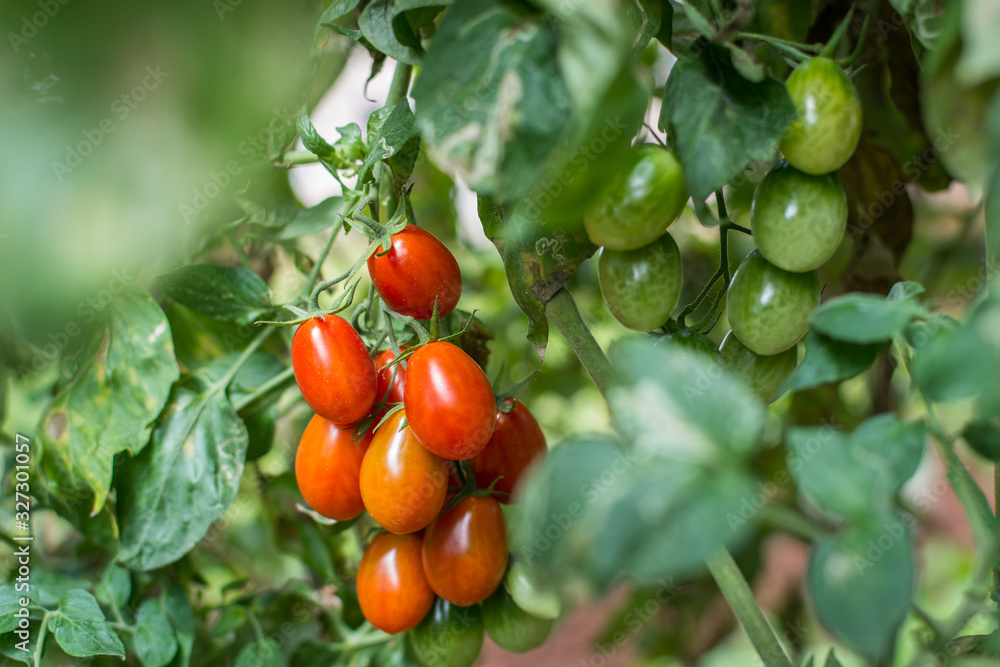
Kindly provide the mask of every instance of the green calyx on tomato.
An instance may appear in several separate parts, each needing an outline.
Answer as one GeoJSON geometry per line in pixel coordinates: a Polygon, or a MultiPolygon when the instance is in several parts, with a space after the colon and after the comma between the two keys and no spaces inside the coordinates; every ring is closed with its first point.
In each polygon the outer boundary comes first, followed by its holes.
{"type": "Polygon", "coordinates": [[[797,120],[793,121],[782,140],[780,150],[791,165],[809,174],[820,175],[836,171],[849,159],[858,144],[862,127],[862,111],[859,98],[851,82],[837,63],[827,57],[814,57],[799,64],[786,81],[786,88],[798,114],[797,120]]]}
{"type": "Polygon", "coordinates": [[[668,232],[664,234],[650,244],[634,250],[619,251],[602,248],[599,259],[598,273],[601,291],[607,306],[616,319],[631,330],[648,331],[661,327],[666,323],[677,304],[681,291],[683,277],[680,253],[676,243],[668,232]]]}
{"type": "Polygon", "coordinates": [[[609,182],[594,204],[584,214],[585,227],[590,240],[596,245],[615,250],[633,250],[649,244],[661,236],[680,214],[688,198],[680,163],[670,151],[654,145],[646,144],[632,150],[617,176],[609,182]]]}
{"type": "Polygon", "coordinates": [[[438,597],[431,610],[420,624],[411,630],[408,636],[408,648],[415,661],[425,667],[470,667],[480,654],[484,641],[484,628],[481,611],[477,606],[467,607],[459,607],[438,597]]]}
{"type": "Polygon", "coordinates": [[[759,355],[748,348],[730,331],[723,340],[720,350],[725,366],[744,379],[765,403],[771,402],[778,390],[797,365],[797,351],[794,346],[775,355],[759,355]]]}
{"type": "Polygon", "coordinates": [[[761,181],[755,190],[751,212],[751,221],[754,241],[763,256],[771,263],[786,271],[803,272],[814,270],[824,263],[834,254],[841,242],[847,221],[847,199],[839,177],[836,173],[815,176],[802,172],[781,160],[761,181]]]}
{"type": "Polygon", "coordinates": [[[760,355],[774,355],[793,347],[808,329],[809,316],[819,303],[820,295],[818,278],[815,272],[793,273],[773,266],[756,249],[745,258],[734,275],[727,294],[727,316],[733,332],[747,348],[760,355]]]}
{"type": "Polygon", "coordinates": [[[483,616],[486,631],[494,642],[504,650],[514,653],[522,653],[536,648],[542,644],[548,636],[554,623],[554,620],[534,616],[518,606],[507,591],[501,586],[483,604],[483,616]]]}

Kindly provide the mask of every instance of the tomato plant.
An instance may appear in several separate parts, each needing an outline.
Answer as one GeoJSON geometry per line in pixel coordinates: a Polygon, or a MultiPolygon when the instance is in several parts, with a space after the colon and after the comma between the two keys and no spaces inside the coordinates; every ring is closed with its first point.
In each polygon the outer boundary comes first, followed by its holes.
{"type": "Polygon", "coordinates": [[[638,0],[603,2],[385,1],[163,3],[150,13],[117,0],[95,3],[12,0],[0,6],[12,52],[3,69],[0,185],[0,439],[4,525],[0,530],[0,655],[4,663],[145,667],[503,664],[503,653],[531,650],[537,664],[609,664],[628,656],[643,664],[896,667],[996,663],[1000,546],[995,483],[1000,462],[1000,298],[1000,56],[992,44],[1000,19],[989,0],[638,0]]]}
{"type": "Polygon", "coordinates": [[[394,533],[411,533],[426,527],[442,508],[447,490],[448,469],[446,461],[423,448],[409,425],[402,426],[407,413],[400,411],[389,417],[375,432],[360,468],[360,493],[367,511],[378,524],[394,533]]]}
{"type": "Polygon", "coordinates": [[[499,503],[492,497],[469,496],[460,501],[450,510],[433,521],[425,533],[423,548],[423,562],[424,570],[431,587],[438,596],[454,604],[465,607],[479,603],[488,597],[502,581],[508,560],[508,542],[506,522],[499,503]]]}
{"type": "Polygon", "coordinates": [[[357,582],[358,600],[365,618],[374,626],[388,633],[397,633],[413,628],[425,618],[434,601],[434,594],[429,587],[421,565],[421,535],[397,535],[390,533],[379,533],[366,549],[358,567],[357,582]]]}
{"type": "Polygon", "coordinates": [[[365,454],[372,438],[372,432],[365,432],[359,440],[355,441],[353,427],[340,427],[315,414],[302,434],[295,456],[295,476],[299,489],[309,506],[325,517],[341,521],[352,519],[364,511],[360,488],[360,471],[365,454]]]}
{"type": "Polygon", "coordinates": [[[409,422],[414,434],[424,447],[444,458],[454,460],[469,460],[485,447],[493,433],[496,423],[496,402],[488,379],[476,362],[457,346],[440,340],[420,348],[409,358],[406,373],[407,390],[404,401],[409,422]]]}
{"type": "Polygon", "coordinates": [[[601,250],[598,268],[601,292],[609,309],[618,321],[630,328],[641,331],[649,331],[663,326],[669,318],[680,296],[683,276],[679,250],[670,233],[666,233],[648,245],[635,250],[617,251],[605,248],[601,250]]]}

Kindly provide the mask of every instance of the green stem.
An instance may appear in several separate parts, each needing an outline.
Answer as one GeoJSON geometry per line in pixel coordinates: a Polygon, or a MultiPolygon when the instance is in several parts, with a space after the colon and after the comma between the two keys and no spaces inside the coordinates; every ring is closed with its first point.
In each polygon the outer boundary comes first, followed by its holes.
{"type": "Polygon", "coordinates": [[[840,43],[849,25],[855,9],[852,4],[846,16],[837,28],[827,44],[824,46],[819,55],[821,57],[832,57],[840,43]]]}
{"type": "Polygon", "coordinates": [[[550,322],[558,329],[603,395],[607,399],[610,386],[614,379],[615,373],[610,363],[583,320],[571,295],[566,288],[562,286],[545,306],[545,313],[550,322]]]}
{"type": "Polygon", "coordinates": [[[307,277],[305,283],[296,300],[300,300],[310,294],[320,274],[323,265],[331,250],[336,237],[343,225],[343,219],[340,219],[331,226],[329,235],[321,251],[307,277]]]}
{"type": "MultiPolygon", "coordinates": [[[[995,170],[992,182],[989,186],[984,201],[985,239],[985,261],[987,272],[987,289],[995,299],[1000,291],[1000,210],[997,200],[1000,195],[1000,164],[995,170]]],[[[1000,517],[1000,461],[994,464],[994,505],[995,511],[1000,517]]],[[[1000,568],[994,568],[993,573],[994,593],[1000,592],[1000,568]]]]}
{"type": "Polygon", "coordinates": [[[242,243],[237,240],[234,232],[228,231],[227,236],[237,256],[244,268],[252,272],[254,272],[252,265],[243,248],[242,243]]]}
{"type": "Polygon", "coordinates": [[[737,618],[743,627],[766,667],[788,665],[790,662],[756,600],[746,580],[728,551],[721,547],[708,556],[705,561],[712,575],[737,618]]]}
{"type": "Polygon", "coordinates": [[[291,385],[294,381],[294,376],[293,369],[289,367],[266,382],[258,387],[252,392],[233,405],[237,412],[264,396],[278,389],[282,389],[291,385]]]}
{"type": "Polygon", "coordinates": [[[329,645],[341,652],[349,652],[356,649],[385,643],[392,639],[392,636],[381,632],[368,634],[355,638],[350,638],[341,642],[335,642],[329,645]]]}
{"type": "Polygon", "coordinates": [[[43,616],[39,629],[39,633],[33,658],[34,667],[39,667],[45,642],[47,629],[47,623],[52,612],[47,611],[43,616]]]}
{"type": "Polygon", "coordinates": [[[227,372],[225,376],[212,386],[210,390],[212,394],[220,390],[224,390],[232,381],[235,376],[248,360],[275,330],[275,327],[267,327],[261,331],[240,355],[227,372]]]}
{"type": "Polygon", "coordinates": [[[762,521],[771,523],[784,531],[794,534],[803,539],[814,542],[826,536],[824,530],[790,507],[779,504],[767,504],[760,511],[760,517],[762,521]]]}
{"type": "MultiPolygon", "coordinates": [[[[398,199],[393,185],[391,171],[384,162],[379,165],[379,200],[380,218],[384,223],[391,219],[398,204],[398,199]]],[[[412,66],[402,63],[397,63],[386,101],[386,106],[394,106],[407,95],[411,80],[412,66]]]]}

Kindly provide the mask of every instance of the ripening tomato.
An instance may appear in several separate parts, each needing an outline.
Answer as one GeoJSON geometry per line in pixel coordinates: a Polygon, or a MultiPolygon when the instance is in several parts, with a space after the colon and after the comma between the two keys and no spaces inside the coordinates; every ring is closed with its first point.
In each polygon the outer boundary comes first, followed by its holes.
{"type": "Polygon", "coordinates": [[[816,176],[805,173],[782,161],[771,169],[756,187],[751,210],[751,222],[754,242],[764,257],[773,264],[787,271],[804,272],[818,268],[832,256],[839,246],[846,227],[848,208],[846,196],[839,176],[835,173],[816,176]]]}
{"type": "Polygon", "coordinates": [[[447,247],[432,234],[414,225],[407,225],[404,229],[393,235],[391,247],[387,254],[381,255],[382,247],[366,261],[372,282],[383,301],[396,312],[419,319],[428,319],[432,317],[435,298],[438,302],[438,314],[443,317],[454,309],[461,295],[462,283],[461,273],[456,259],[447,247]]]}
{"type": "Polygon", "coordinates": [[[455,460],[466,460],[472,458],[486,446],[495,429],[497,406],[488,378],[476,362],[458,347],[448,342],[439,341],[422,346],[407,360],[405,406],[409,424],[417,438],[427,449],[444,458],[455,460]]]}
{"type": "Polygon", "coordinates": [[[485,628],[490,637],[498,646],[511,653],[522,653],[541,646],[549,634],[554,623],[552,619],[541,618],[534,616],[518,606],[507,591],[503,587],[499,587],[483,604],[483,615],[485,628]]]}
{"type": "Polygon", "coordinates": [[[428,583],[438,596],[460,606],[471,606],[487,598],[502,581],[509,557],[506,524],[500,504],[492,497],[468,496],[452,509],[434,520],[425,532],[422,559],[428,583]]]}
{"type": "Polygon", "coordinates": [[[650,331],[662,327],[670,317],[681,294],[683,276],[681,257],[677,244],[669,233],[664,233],[661,237],[638,249],[626,251],[618,251],[602,248],[599,255],[598,274],[601,293],[609,310],[618,321],[628,328],[639,331],[650,331]]]}
{"type": "Polygon", "coordinates": [[[428,667],[470,667],[480,654],[484,641],[484,627],[481,613],[478,607],[459,607],[437,597],[431,610],[420,624],[409,633],[409,649],[418,664],[428,667]]]}
{"type": "Polygon", "coordinates": [[[824,57],[814,57],[799,64],[786,81],[787,90],[799,116],[791,124],[781,142],[780,150],[791,165],[809,174],[820,175],[836,171],[851,157],[858,143],[862,128],[862,110],[859,98],[850,80],[834,60],[824,57]]]}
{"type": "Polygon", "coordinates": [[[415,532],[427,526],[442,508],[447,490],[448,471],[447,462],[421,446],[409,426],[401,428],[405,413],[401,410],[390,417],[375,433],[361,466],[360,475],[360,492],[366,508],[373,519],[390,532],[402,534],[415,532]]]}
{"type": "Polygon", "coordinates": [[[411,629],[421,622],[430,610],[434,600],[434,594],[427,581],[421,565],[422,540],[420,535],[397,535],[390,533],[379,533],[365,551],[357,572],[357,596],[363,615],[374,626],[388,633],[396,633],[411,629]]]}
{"type": "Polygon", "coordinates": [[[337,315],[328,314],[320,318],[312,318],[301,324],[295,332],[291,347],[292,365],[295,379],[305,400],[318,415],[337,424],[352,424],[362,420],[375,401],[377,378],[374,363],[362,339],[349,323],[337,315]]]}
{"type": "MultiPolygon", "coordinates": [[[[509,412],[497,411],[496,425],[493,435],[483,450],[470,461],[479,488],[487,488],[495,480],[499,479],[494,487],[496,491],[508,494],[512,494],[523,473],[533,461],[544,456],[547,451],[545,436],[534,417],[522,402],[510,398],[506,404],[513,404],[513,409],[509,412]]],[[[500,496],[500,502],[509,502],[508,497],[500,496]]]]}
{"type": "Polygon", "coordinates": [[[820,293],[817,272],[793,273],[773,266],[756,249],[744,259],[732,279],[727,296],[727,314],[732,331],[747,348],[760,355],[774,355],[793,347],[808,329],[809,316],[819,303],[820,293]]]}
{"type": "Polygon", "coordinates": [[[726,367],[744,379],[765,403],[771,402],[778,390],[797,365],[797,351],[795,346],[775,355],[760,355],[749,349],[730,331],[723,340],[720,351],[726,367]]]}
{"type": "Polygon", "coordinates": [[[295,476],[299,489],[308,505],[322,516],[340,521],[346,521],[359,515],[364,509],[360,491],[360,471],[363,459],[372,438],[372,431],[366,432],[359,442],[353,440],[354,428],[350,426],[341,427],[317,415],[313,416],[302,435],[295,457],[295,476]]]}
{"type": "Polygon", "coordinates": [[[676,348],[686,355],[697,354],[703,354],[711,357],[714,362],[721,363],[722,359],[714,342],[703,334],[691,329],[684,329],[673,334],[659,337],[654,343],[654,347],[667,347],[676,348]]]}
{"type": "MultiPolygon", "coordinates": [[[[390,348],[376,355],[374,361],[378,376],[376,396],[376,401],[385,401],[389,403],[399,403],[403,401],[405,386],[405,369],[401,362],[385,369],[384,367],[395,359],[395,355],[390,348]]],[[[404,346],[399,350],[402,352],[408,349],[404,346]]]]}
{"type": "Polygon", "coordinates": [[[608,183],[596,202],[583,214],[586,231],[593,244],[615,250],[633,250],[649,244],[659,238],[681,213],[688,199],[681,164],[671,152],[658,146],[646,144],[632,150],[628,161],[608,183]]]}

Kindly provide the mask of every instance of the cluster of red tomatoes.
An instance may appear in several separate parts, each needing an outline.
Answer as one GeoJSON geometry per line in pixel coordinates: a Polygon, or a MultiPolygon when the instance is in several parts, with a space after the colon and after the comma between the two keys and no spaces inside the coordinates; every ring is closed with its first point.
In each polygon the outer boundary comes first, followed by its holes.
{"type": "MultiPolygon", "coordinates": [[[[849,79],[835,61],[821,56],[804,61],[791,74],[785,86],[798,114],[780,144],[783,157],[756,186],[751,213],[752,236],[757,249],[744,258],[728,286],[726,310],[731,329],[718,351],[708,338],[687,329],[671,337],[681,345],[706,351],[749,382],[763,399],[769,401],[797,364],[796,343],[807,332],[809,316],[821,300],[817,269],[835,253],[844,235],[848,211],[844,189],[836,172],[853,154],[861,133],[861,105],[849,79]]],[[[609,311],[625,326],[638,331],[655,331],[668,324],[681,292],[683,275],[679,249],[666,229],[679,215],[687,199],[681,165],[668,149],[646,144],[632,150],[629,160],[584,217],[589,239],[601,247],[598,272],[601,291],[609,311]]]]}
{"type": "MultiPolygon", "coordinates": [[[[446,627],[451,606],[462,608],[479,604],[497,592],[508,568],[507,524],[500,503],[508,500],[524,470],[547,450],[543,433],[524,403],[511,399],[498,403],[487,377],[478,364],[458,346],[442,340],[400,350],[400,360],[391,349],[372,354],[357,331],[344,318],[329,314],[302,322],[294,336],[291,349],[294,374],[304,399],[316,413],[303,433],[296,455],[295,473],[302,496],[314,511],[334,520],[351,520],[365,511],[382,528],[368,544],[357,572],[357,594],[363,615],[376,627],[392,634],[409,630],[424,621],[446,627]],[[357,439],[357,424],[368,418],[374,426],[357,439]]],[[[453,254],[430,233],[411,225],[394,235],[388,252],[374,254],[368,261],[369,274],[380,298],[397,313],[424,320],[432,317],[436,301],[438,316],[445,316],[456,306],[461,290],[461,274],[453,254]]]]}

